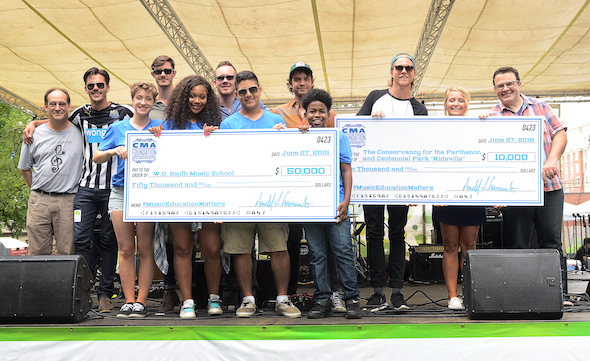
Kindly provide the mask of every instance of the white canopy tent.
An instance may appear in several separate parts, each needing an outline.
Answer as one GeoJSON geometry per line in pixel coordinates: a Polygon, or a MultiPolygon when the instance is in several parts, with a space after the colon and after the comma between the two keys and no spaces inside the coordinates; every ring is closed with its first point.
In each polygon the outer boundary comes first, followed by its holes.
{"type": "Polygon", "coordinates": [[[157,55],[167,54],[176,60],[179,78],[213,68],[222,60],[230,60],[238,70],[250,69],[258,75],[264,91],[262,100],[271,104],[291,98],[285,84],[290,66],[298,61],[304,61],[313,67],[316,87],[328,89],[337,101],[362,100],[372,89],[385,88],[391,59],[396,53],[405,52],[421,55],[425,67],[417,98],[442,94],[449,86],[460,85],[472,92],[486,92],[493,98],[491,78],[495,68],[511,64],[521,72],[524,93],[571,94],[590,94],[590,0],[537,1],[533,0],[415,0],[411,1],[387,0],[288,0],[260,1],[238,0],[3,0],[0,4],[0,97],[7,102],[42,106],[44,91],[53,86],[65,87],[71,94],[74,107],[89,101],[83,90],[82,74],[92,66],[108,69],[112,77],[109,99],[116,102],[130,103],[128,85],[138,81],[150,81],[150,64],[157,55]],[[432,21],[438,32],[426,26],[435,12],[443,13],[438,3],[447,6],[448,18],[432,21]],[[420,43],[421,36],[428,42],[420,43]]]}

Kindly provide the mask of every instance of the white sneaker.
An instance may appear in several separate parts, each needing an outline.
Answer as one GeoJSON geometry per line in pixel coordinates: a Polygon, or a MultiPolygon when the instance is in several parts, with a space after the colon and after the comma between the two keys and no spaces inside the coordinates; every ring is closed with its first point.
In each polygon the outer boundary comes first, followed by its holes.
{"type": "Polygon", "coordinates": [[[242,304],[241,305],[236,311],[236,316],[239,317],[250,317],[254,315],[256,311],[256,304],[249,300],[243,300],[242,304]]]}
{"type": "Polygon", "coordinates": [[[448,302],[448,308],[452,310],[463,310],[464,308],[463,303],[461,299],[457,297],[452,297],[448,302]]]}
{"type": "Polygon", "coordinates": [[[195,305],[193,299],[188,299],[183,302],[183,303],[180,310],[179,317],[185,319],[196,318],[195,307],[195,305]]]}
{"type": "Polygon", "coordinates": [[[346,312],[346,309],[342,303],[340,296],[338,292],[333,292],[332,297],[331,295],[332,311],[335,312],[346,312]]]}
{"type": "Polygon", "coordinates": [[[281,302],[276,304],[275,308],[275,312],[280,315],[283,316],[290,318],[296,318],[301,317],[301,313],[299,309],[293,305],[293,304],[289,299],[281,301],[281,302]]]}

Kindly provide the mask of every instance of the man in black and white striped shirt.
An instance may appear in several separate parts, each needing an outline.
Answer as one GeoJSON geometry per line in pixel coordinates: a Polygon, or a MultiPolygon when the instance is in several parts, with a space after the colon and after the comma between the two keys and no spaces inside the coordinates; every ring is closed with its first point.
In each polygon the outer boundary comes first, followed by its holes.
{"type": "MultiPolygon", "coordinates": [[[[108,201],[110,193],[112,174],[116,174],[117,162],[116,156],[102,164],[96,164],[92,159],[94,154],[108,127],[113,123],[133,116],[133,108],[107,101],[107,94],[109,90],[110,75],[104,70],[93,67],[84,74],[85,90],[89,97],[91,103],[79,107],[70,114],[69,120],[81,130],[83,137],[84,150],[83,154],[84,160],[83,171],[77,193],[74,202],[74,232],[75,254],[84,256],[90,267],[95,270],[99,261],[102,273],[97,293],[99,301],[99,311],[108,312],[114,309],[110,299],[114,292],[114,279],[118,253],[118,247],[112,224],[108,212],[108,201]],[[95,222],[100,222],[100,237],[94,237],[95,222]],[[96,220],[99,213],[99,221],[96,220]]],[[[35,121],[30,123],[25,130],[23,139],[31,141],[34,127],[47,121],[35,121]]]]}

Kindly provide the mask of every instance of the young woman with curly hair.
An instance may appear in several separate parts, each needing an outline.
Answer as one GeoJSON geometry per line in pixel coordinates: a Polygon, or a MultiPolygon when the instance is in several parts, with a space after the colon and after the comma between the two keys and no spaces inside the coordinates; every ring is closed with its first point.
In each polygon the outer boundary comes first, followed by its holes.
{"type": "MultiPolygon", "coordinates": [[[[218,101],[210,84],[202,76],[190,76],[183,79],[174,89],[167,107],[166,114],[167,119],[160,127],[149,128],[158,137],[162,130],[207,130],[218,126],[221,122],[221,115],[218,101]]],[[[174,251],[174,269],[183,300],[180,314],[180,318],[192,318],[196,317],[194,301],[191,294],[193,253],[193,236],[191,223],[169,223],[174,251]]],[[[208,310],[209,315],[218,315],[223,313],[218,295],[222,268],[220,254],[221,245],[219,225],[214,223],[197,223],[196,227],[199,241],[199,247],[205,258],[205,276],[209,293],[208,310]]]]}

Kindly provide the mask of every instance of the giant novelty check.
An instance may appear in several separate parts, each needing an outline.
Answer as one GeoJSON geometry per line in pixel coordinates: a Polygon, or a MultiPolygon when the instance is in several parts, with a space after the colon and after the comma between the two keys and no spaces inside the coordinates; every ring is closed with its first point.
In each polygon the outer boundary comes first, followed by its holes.
{"type": "Polygon", "coordinates": [[[353,176],[352,202],[366,204],[394,204],[539,205],[543,204],[543,185],[541,180],[543,123],[541,117],[491,117],[484,120],[471,117],[434,117],[390,118],[354,117],[338,116],[337,125],[346,135],[351,145],[353,158],[352,166],[353,176]]]}
{"type": "Polygon", "coordinates": [[[124,220],[147,222],[159,221],[174,222],[207,221],[264,222],[288,222],[311,221],[334,222],[339,198],[339,170],[338,134],[336,129],[316,130],[304,134],[297,130],[266,130],[217,130],[205,138],[202,132],[190,131],[164,131],[159,138],[145,132],[126,132],[126,143],[129,156],[126,162],[124,220]]]}

